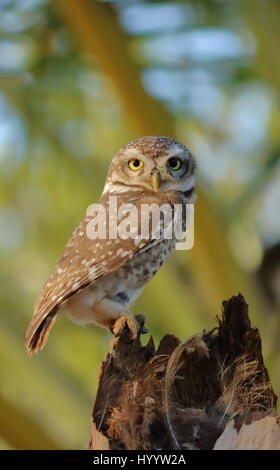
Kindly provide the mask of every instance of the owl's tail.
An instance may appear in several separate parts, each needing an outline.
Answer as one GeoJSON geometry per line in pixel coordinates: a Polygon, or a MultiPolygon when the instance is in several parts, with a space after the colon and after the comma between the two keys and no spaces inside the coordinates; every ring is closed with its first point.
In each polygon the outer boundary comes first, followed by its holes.
{"type": "Polygon", "coordinates": [[[27,353],[30,357],[34,353],[36,353],[41,350],[42,350],[46,343],[49,335],[50,330],[55,322],[57,315],[57,311],[53,311],[48,314],[40,323],[34,323],[33,318],[31,321],[27,329],[26,336],[26,341],[25,345],[26,347],[27,353]]]}

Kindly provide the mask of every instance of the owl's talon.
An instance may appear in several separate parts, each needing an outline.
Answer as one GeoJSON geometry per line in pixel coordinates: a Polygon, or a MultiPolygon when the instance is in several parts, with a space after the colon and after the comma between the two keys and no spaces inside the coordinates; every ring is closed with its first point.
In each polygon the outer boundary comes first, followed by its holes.
{"type": "Polygon", "coordinates": [[[113,327],[112,331],[115,337],[119,337],[124,335],[127,331],[128,332],[131,339],[132,340],[136,339],[138,332],[139,328],[138,327],[138,323],[135,319],[135,318],[129,315],[123,315],[117,318],[113,327]]]}
{"type": "Polygon", "coordinates": [[[138,333],[139,335],[143,334],[147,334],[149,331],[145,326],[145,322],[146,320],[144,315],[142,314],[138,314],[134,316],[136,323],[137,321],[138,327],[138,333]]]}

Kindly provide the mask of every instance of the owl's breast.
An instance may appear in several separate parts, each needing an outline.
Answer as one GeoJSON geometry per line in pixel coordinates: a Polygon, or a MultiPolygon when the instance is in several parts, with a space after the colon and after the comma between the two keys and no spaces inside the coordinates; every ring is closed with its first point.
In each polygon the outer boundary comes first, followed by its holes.
{"type": "Polygon", "coordinates": [[[163,240],[161,242],[142,252],[137,253],[132,259],[123,266],[115,273],[126,287],[126,289],[137,289],[141,288],[156,274],[171,252],[175,249],[176,240],[163,240]]]}
{"type": "Polygon", "coordinates": [[[93,321],[100,324],[100,320],[95,313],[95,305],[102,302],[109,312],[105,313],[108,317],[119,314],[119,312],[126,310],[134,300],[138,297],[146,283],[155,275],[174,248],[176,243],[174,240],[164,240],[159,243],[144,251],[138,253],[124,265],[93,284],[84,289],[70,299],[67,305],[67,309],[71,317],[75,321],[85,323],[93,321]]]}
{"type": "Polygon", "coordinates": [[[113,284],[107,293],[106,297],[114,301],[127,307],[138,297],[146,283],[156,274],[164,262],[175,247],[176,242],[173,240],[164,240],[145,251],[138,253],[127,263],[116,271],[113,276],[114,280],[113,284]]]}

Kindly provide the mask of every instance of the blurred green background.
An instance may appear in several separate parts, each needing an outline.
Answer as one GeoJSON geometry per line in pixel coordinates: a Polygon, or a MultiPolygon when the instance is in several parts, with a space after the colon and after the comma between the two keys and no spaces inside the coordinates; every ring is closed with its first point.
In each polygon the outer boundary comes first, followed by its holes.
{"type": "Polygon", "coordinates": [[[214,325],[222,300],[240,291],[249,303],[252,321],[261,331],[265,358],[276,392],[280,392],[279,292],[280,278],[280,142],[279,135],[280,119],[279,102],[280,80],[280,4],[278,0],[113,1],[101,2],[90,0],[0,0],[0,342],[0,449],[85,448],[89,434],[89,420],[97,384],[99,364],[106,353],[110,334],[96,326],[78,327],[63,316],[56,322],[45,351],[28,360],[24,348],[25,329],[32,314],[34,302],[76,224],[84,216],[87,205],[96,201],[102,189],[108,165],[117,148],[136,136],[154,134],[174,136],[188,146],[197,158],[199,195],[195,213],[195,246],[191,252],[177,252],[149,284],[133,310],[146,314],[148,326],[157,341],[165,333],[174,333],[182,338],[214,325]]]}

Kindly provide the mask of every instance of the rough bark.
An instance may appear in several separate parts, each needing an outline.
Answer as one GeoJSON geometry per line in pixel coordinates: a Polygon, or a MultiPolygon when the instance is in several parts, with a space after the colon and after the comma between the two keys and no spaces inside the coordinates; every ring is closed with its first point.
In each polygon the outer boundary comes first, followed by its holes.
{"type": "Polygon", "coordinates": [[[248,307],[241,293],[223,302],[221,318],[217,318],[217,327],[210,331],[204,331],[183,341],[171,335],[164,336],[156,350],[152,336],[146,346],[142,346],[139,335],[135,340],[131,339],[130,330],[126,329],[120,337],[112,341],[110,351],[101,367],[99,384],[92,416],[92,427],[89,449],[109,449],[202,449],[279,448],[280,427],[275,412],[277,398],[274,393],[263,361],[259,331],[255,328],[251,328],[248,312],[248,307]]]}

